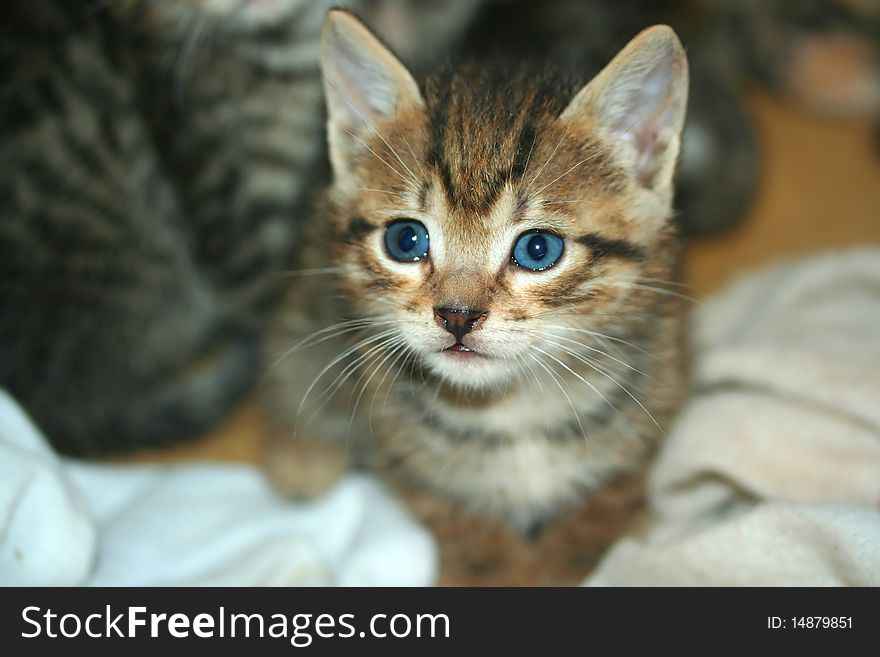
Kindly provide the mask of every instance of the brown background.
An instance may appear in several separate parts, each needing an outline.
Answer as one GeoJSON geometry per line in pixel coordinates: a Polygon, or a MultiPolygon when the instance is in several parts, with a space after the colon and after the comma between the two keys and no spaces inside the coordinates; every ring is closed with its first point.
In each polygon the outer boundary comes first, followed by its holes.
{"type": "MultiPolygon", "coordinates": [[[[739,272],[771,261],[860,244],[880,245],[880,152],[869,121],[829,122],[808,116],[762,94],[752,93],[747,100],[760,139],[762,154],[760,185],[745,221],[729,234],[696,242],[687,248],[685,262],[687,279],[692,286],[688,293],[697,297],[705,296],[722,286],[739,272]]],[[[190,459],[207,459],[258,463],[260,459],[260,436],[263,419],[258,403],[252,401],[243,405],[223,427],[190,444],[164,451],[138,455],[126,460],[160,462],[173,462],[190,459]]]]}

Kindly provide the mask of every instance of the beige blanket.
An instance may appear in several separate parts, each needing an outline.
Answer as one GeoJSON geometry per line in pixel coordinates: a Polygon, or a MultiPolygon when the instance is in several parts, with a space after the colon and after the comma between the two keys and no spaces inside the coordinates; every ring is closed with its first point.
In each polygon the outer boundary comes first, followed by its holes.
{"type": "Polygon", "coordinates": [[[673,429],[650,477],[651,521],[645,533],[615,544],[585,584],[593,585],[880,585],[880,249],[862,249],[780,266],[748,276],[696,311],[697,354],[694,397],[673,429]]]}

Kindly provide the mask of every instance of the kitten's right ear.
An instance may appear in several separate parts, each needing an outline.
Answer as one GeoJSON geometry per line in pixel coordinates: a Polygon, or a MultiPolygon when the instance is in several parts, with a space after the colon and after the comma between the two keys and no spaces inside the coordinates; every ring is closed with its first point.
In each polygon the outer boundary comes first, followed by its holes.
{"type": "Polygon", "coordinates": [[[646,188],[669,190],[678,156],[681,131],[684,123],[688,92],[688,65],[684,50],[676,34],[668,26],[658,25],[643,31],[628,43],[606,68],[578,93],[560,117],[564,121],[579,123],[590,117],[610,138],[615,148],[638,182],[646,188]]]}
{"type": "Polygon", "coordinates": [[[332,164],[337,175],[349,171],[348,164],[353,154],[366,149],[364,143],[383,121],[394,120],[398,113],[424,108],[424,103],[416,83],[407,70],[362,22],[346,11],[332,10],[326,16],[321,37],[320,59],[328,111],[328,134],[332,164]]]}

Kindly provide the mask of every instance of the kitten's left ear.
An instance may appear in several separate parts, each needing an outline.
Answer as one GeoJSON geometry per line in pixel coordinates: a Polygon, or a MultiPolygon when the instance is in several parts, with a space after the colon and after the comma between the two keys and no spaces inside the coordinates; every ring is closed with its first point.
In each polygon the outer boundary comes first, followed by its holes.
{"type": "Polygon", "coordinates": [[[346,11],[333,9],[326,17],[321,35],[320,58],[328,111],[328,132],[332,162],[337,175],[347,170],[348,161],[353,152],[361,152],[365,147],[357,141],[365,141],[368,135],[384,120],[393,120],[399,112],[424,108],[424,103],[416,83],[408,71],[362,22],[346,11]]]}
{"type": "Polygon", "coordinates": [[[615,143],[618,153],[643,187],[654,190],[661,190],[671,185],[679,150],[681,132],[685,117],[688,89],[688,65],[683,47],[672,29],[664,25],[657,25],[643,31],[628,43],[606,68],[579,92],[559,118],[576,124],[590,119],[615,143]]]}

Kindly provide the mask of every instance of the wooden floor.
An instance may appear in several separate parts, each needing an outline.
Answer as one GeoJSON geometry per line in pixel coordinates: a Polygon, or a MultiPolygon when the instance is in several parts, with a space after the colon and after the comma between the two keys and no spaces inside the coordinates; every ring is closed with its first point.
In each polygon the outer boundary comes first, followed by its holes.
{"type": "MultiPolygon", "coordinates": [[[[746,220],[730,234],[700,241],[689,246],[686,252],[686,271],[694,296],[704,296],[719,288],[741,271],[785,257],[797,256],[861,244],[880,245],[880,153],[873,141],[872,126],[867,122],[828,122],[805,116],[771,98],[755,94],[748,99],[762,147],[761,183],[746,220]]],[[[192,459],[204,459],[258,463],[260,459],[259,439],[263,418],[257,403],[249,402],[236,412],[225,426],[191,444],[161,452],[139,455],[126,460],[141,462],[176,462],[192,459]]]]}

